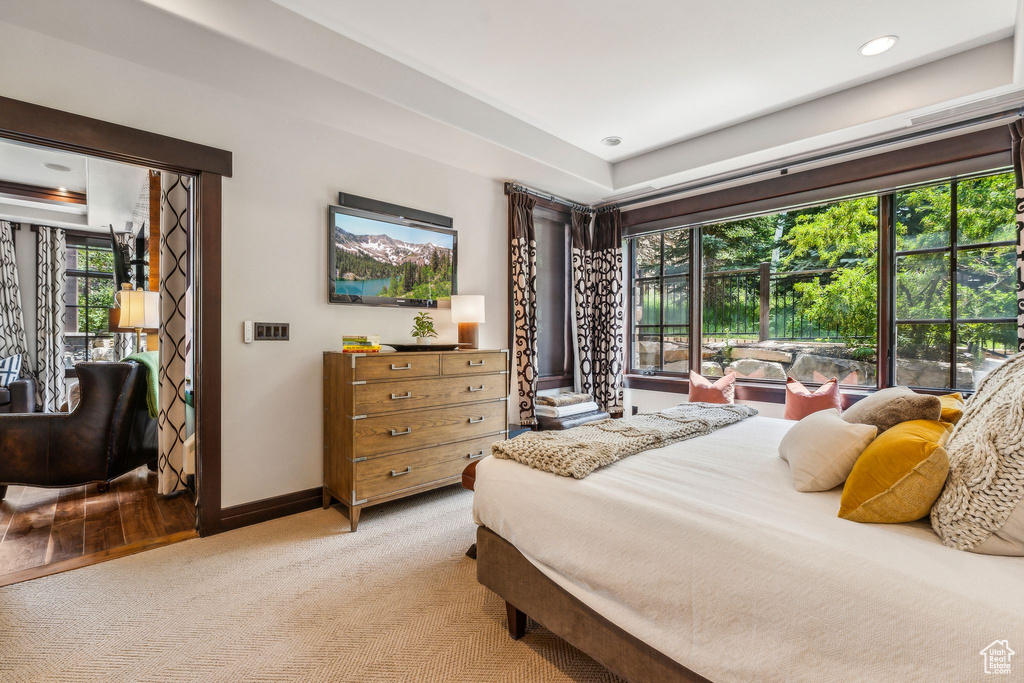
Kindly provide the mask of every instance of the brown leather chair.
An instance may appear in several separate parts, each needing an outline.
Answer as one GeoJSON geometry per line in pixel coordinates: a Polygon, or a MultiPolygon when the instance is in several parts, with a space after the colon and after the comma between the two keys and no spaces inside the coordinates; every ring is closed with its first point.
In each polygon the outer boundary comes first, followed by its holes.
{"type": "Polygon", "coordinates": [[[29,378],[22,378],[11,383],[6,387],[0,387],[0,413],[33,413],[36,408],[36,401],[35,382],[29,378]]]}
{"type": "Polygon", "coordinates": [[[147,405],[147,369],[133,362],[114,363],[82,363],[75,366],[81,387],[81,403],[70,413],[0,414],[0,501],[11,484],[53,488],[77,486],[92,483],[103,484],[144,464],[154,464],[158,457],[157,438],[157,420],[149,416],[147,405]]]}

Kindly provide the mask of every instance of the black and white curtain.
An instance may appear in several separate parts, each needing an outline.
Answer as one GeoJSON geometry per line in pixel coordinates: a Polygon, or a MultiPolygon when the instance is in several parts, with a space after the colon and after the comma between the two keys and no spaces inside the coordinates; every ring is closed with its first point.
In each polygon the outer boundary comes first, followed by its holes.
{"type": "Polygon", "coordinates": [[[1024,352],[1024,147],[1022,147],[1022,138],[1024,138],[1024,120],[1018,119],[1010,124],[1012,143],[1012,153],[1016,182],[1016,219],[1017,241],[1016,253],[1017,275],[1017,296],[1018,312],[1017,316],[1018,332],[1018,351],[1024,352]]]}
{"type": "Polygon", "coordinates": [[[623,259],[621,213],[617,207],[599,211],[594,222],[591,287],[593,296],[591,327],[591,338],[594,347],[592,357],[595,389],[594,394],[596,402],[613,417],[623,413],[623,380],[625,319],[623,280],[623,259]]]}
{"type": "Polygon", "coordinates": [[[45,412],[56,412],[64,401],[65,379],[64,349],[65,345],[65,300],[67,248],[64,229],[35,225],[37,243],[36,274],[36,341],[35,374],[38,407],[45,412]]]}
{"type": "Polygon", "coordinates": [[[511,270],[514,352],[518,382],[518,401],[519,425],[536,425],[535,402],[538,374],[537,281],[537,249],[533,213],[537,201],[524,192],[511,190],[508,195],[509,228],[511,243],[511,270]]]}
{"type": "Polygon", "coordinates": [[[575,346],[574,391],[594,395],[592,320],[594,300],[592,239],[591,234],[592,211],[584,207],[573,207],[571,214],[571,243],[572,327],[575,346]]]}
{"type": "MultiPolygon", "coordinates": [[[[136,352],[135,345],[136,334],[128,333],[120,333],[115,335],[115,352],[117,360],[122,360],[128,356],[136,352]]],[[[131,233],[126,232],[115,235],[116,244],[114,248],[119,248],[126,254],[128,263],[135,258],[135,241],[131,233]]]]}
{"type": "Polygon", "coordinates": [[[186,298],[188,294],[188,248],[191,229],[195,214],[194,205],[193,178],[164,172],[161,179],[162,192],[160,234],[160,308],[159,349],[160,359],[158,492],[167,495],[186,488],[184,469],[184,442],[186,438],[185,389],[186,346],[190,335],[186,322],[186,298]]]}
{"type": "Polygon", "coordinates": [[[15,257],[13,227],[9,221],[0,221],[0,359],[19,354],[22,358],[22,374],[32,374],[28,369],[28,360],[26,353],[28,347],[23,314],[20,285],[15,257]]]}

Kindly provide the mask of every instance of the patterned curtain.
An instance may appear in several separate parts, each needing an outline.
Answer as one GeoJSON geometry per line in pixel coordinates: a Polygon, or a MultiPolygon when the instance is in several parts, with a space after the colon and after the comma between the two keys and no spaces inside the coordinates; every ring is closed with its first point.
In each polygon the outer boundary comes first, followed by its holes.
{"type": "MultiPolygon", "coordinates": [[[[135,335],[131,333],[115,334],[115,351],[117,360],[122,360],[128,356],[135,352],[135,335]]],[[[126,248],[127,262],[135,258],[135,241],[131,233],[122,233],[114,235],[117,242],[115,246],[125,250],[126,248]]]]}
{"type": "Polygon", "coordinates": [[[190,231],[194,216],[193,178],[166,172],[162,174],[162,191],[160,237],[160,303],[161,313],[159,335],[160,368],[159,415],[159,459],[158,463],[159,493],[166,495],[186,488],[183,470],[184,454],[183,444],[186,437],[185,400],[185,361],[188,332],[186,324],[186,298],[188,290],[187,256],[190,231]]]}
{"type": "Polygon", "coordinates": [[[1013,163],[1016,179],[1016,218],[1017,240],[1017,292],[1018,314],[1017,318],[1018,330],[1018,350],[1024,352],[1024,148],[1022,148],[1022,138],[1024,138],[1024,120],[1018,119],[1010,124],[1012,143],[1012,151],[1013,163]]]}
{"type": "Polygon", "coordinates": [[[594,299],[591,334],[594,346],[593,363],[596,402],[612,416],[622,415],[623,409],[624,318],[623,265],[621,213],[617,207],[600,211],[596,217],[594,225],[592,287],[594,299]]]}
{"type": "Polygon", "coordinates": [[[64,401],[65,385],[65,368],[64,361],[65,331],[66,243],[64,229],[36,225],[37,245],[37,266],[36,311],[37,326],[35,376],[37,387],[37,401],[41,410],[54,413],[64,401]]]}
{"type": "Polygon", "coordinates": [[[525,426],[538,424],[535,414],[535,399],[538,375],[537,328],[536,308],[537,300],[537,258],[533,211],[537,201],[522,191],[513,191],[508,194],[509,225],[511,241],[511,270],[513,307],[514,351],[518,380],[519,410],[519,424],[525,426]]]}
{"type": "Polygon", "coordinates": [[[29,370],[26,352],[28,347],[23,313],[18,272],[16,266],[12,224],[7,221],[0,221],[0,358],[16,355],[22,355],[23,375],[29,370]]]}
{"type": "Polygon", "coordinates": [[[583,207],[573,207],[571,214],[571,266],[573,314],[572,325],[575,343],[574,391],[594,395],[592,328],[592,319],[594,302],[592,281],[593,271],[593,261],[591,231],[590,226],[593,214],[590,210],[583,207]]]}

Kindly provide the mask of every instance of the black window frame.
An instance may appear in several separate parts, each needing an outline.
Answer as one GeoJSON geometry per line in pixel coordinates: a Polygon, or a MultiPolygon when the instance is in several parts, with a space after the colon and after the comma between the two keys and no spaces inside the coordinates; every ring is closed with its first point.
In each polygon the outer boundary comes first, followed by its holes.
{"type": "MultiPolygon", "coordinates": [[[[982,323],[1015,323],[1017,318],[969,319],[956,316],[957,252],[987,248],[1017,248],[1014,240],[962,245],[958,244],[956,183],[1014,172],[1012,166],[999,166],[983,171],[951,175],[880,191],[864,192],[748,214],[717,218],[713,222],[674,225],[653,231],[630,234],[624,238],[627,263],[625,270],[627,281],[626,375],[637,379],[636,388],[657,388],[643,379],[685,380],[688,374],[638,368],[634,366],[636,331],[634,316],[636,305],[635,249],[637,238],[686,229],[690,231],[690,276],[689,299],[690,310],[689,343],[690,371],[699,370],[702,354],[691,351],[703,348],[702,306],[704,283],[703,262],[700,255],[704,227],[740,220],[757,215],[765,215],[842,202],[868,196],[876,196],[878,204],[878,273],[877,308],[879,320],[877,329],[876,386],[849,386],[851,390],[870,391],[894,385],[896,366],[896,333],[898,324],[924,324],[930,320],[896,320],[896,278],[898,257],[908,254],[946,251],[950,253],[951,306],[949,319],[938,319],[938,324],[950,324],[950,387],[914,387],[928,392],[943,393],[954,391],[970,394],[974,389],[956,389],[956,329],[959,324],[982,323]],[[912,188],[950,184],[950,246],[917,250],[896,250],[894,202],[896,195],[912,188]]],[[[781,380],[738,378],[738,384],[782,389],[785,383],[781,380]]],[[[772,394],[761,392],[755,398],[770,399],[772,394]]],[[[664,248],[658,274],[664,273],[664,248]]],[[[813,382],[801,382],[808,386],[820,386],[813,382]]]]}
{"type": "MultiPolygon", "coordinates": [[[[95,235],[66,231],[66,245],[69,250],[73,248],[85,257],[86,268],[67,268],[66,279],[75,278],[85,281],[86,305],[79,305],[77,296],[78,286],[74,291],[74,304],[65,300],[65,319],[68,320],[68,311],[73,310],[78,314],[84,313],[87,321],[89,310],[109,310],[108,306],[89,306],[89,280],[98,279],[114,281],[114,272],[107,273],[88,269],[90,251],[113,251],[110,239],[95,235]]],[[[116,339],[116,333],[97,334],[87,331],[83,334],[74,333],[76,337],[85,341],[85,357],[82,361],[74,359],[74,350],[66,341],[73,334],[65,330],[64,358],[71,356],[71,366],[66,368],[66,374],[74,377],[74,362],[92,362],[92,352],[91,341],[98,339],[116,339]]]]}

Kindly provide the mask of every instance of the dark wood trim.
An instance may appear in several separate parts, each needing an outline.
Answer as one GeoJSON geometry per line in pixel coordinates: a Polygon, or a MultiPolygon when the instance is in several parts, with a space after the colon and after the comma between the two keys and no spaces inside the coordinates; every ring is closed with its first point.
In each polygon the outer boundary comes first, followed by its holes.
{"type": "Polygon", "coordinates": [[[197,502],[198,529],[203,536],[222,531],[221,491],[222,487],[221,464],[222,435],[221,431],[222,405],[221,327],[222,319],[221,297],[222,283],[222,176],[204,172],[199,175],[198,212],[198,235],[196,255],[199,290],[196,301],[194,346],[196,355],[197,401],[197,468],[201,487],[197,502]]]}
{"type": "Polygon", "coordinates": [[[184,173],[208,172],[228,177],[232,176],[232,153],[227,151],[43,106],[0,96],[0,136],[69,151],[95,155],[98,151],[104,157],[137,165],[156,165],[164,169],[184,173]]]}
{"type": "Polygon", "coordinates": [[[221,511],[220,525],[218,531],[226,531],[310,510],[321,507],[323,499],[323,486],[308,489],[226,508],[221,511]]]}
{"type": "Polygon", "coordinates": [[[839,163],[817,169],[783,175],[765,180],[621,212],[624,230],[630,227],[718,209],[778,198],[906,173],[996,154],[1010,153],[1010,134],[1007,126],[999,126],[980,131],[839,163]]]}
{"type": "Polygon", "coordinates": [[[0,180],[0,194],[10,196],[37,201],[57,204],[61,203],[86,205],[86,193],[68,190],[0,180]]]}
{"type": "Polygon", "coordinates": [[[193,176],[199,184],[197,196],[198,263],[195,350],[198,394],[197,399],[198,492],[197,511],[199,533],[205,536],[223,530],[221,503],[221,264],[222,176],[231,176],[233,155],[226,151],[5,97],[0,97],[0,137],[193,176]]]}

